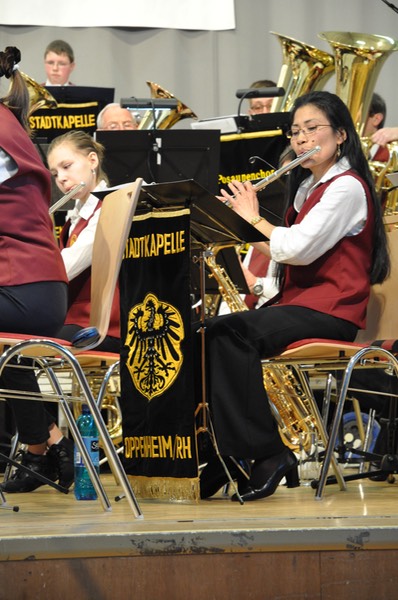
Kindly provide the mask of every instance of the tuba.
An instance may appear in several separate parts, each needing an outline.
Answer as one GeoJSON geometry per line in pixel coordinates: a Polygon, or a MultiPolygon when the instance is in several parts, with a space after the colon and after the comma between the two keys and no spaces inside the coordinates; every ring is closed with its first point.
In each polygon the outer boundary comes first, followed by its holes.
{"type": "Polygon", "coordinates": [[[300,96],[311,91],[322,89],[334,71],[334,57],[326,52],[289,37],[284,36],[274,32],[270,32],[277,36],[282,46],[283,62],[278,81],[278,87],[283,87],[286,93],[284,97],[274,99],[272,106],[272,112],[288,112],[292,107],[296,99],[300,96]]]}
{"type": "Polygon", "coordinates": [[[146,111],[141,120],[138,127],[139,130],[158,129],[169,129],[178,121],[185,118],[189,118],[198,119],[197,115],[189,108],[168,91],[163,88],[159,85],[153,82],[147,81],[147,85],[150,87],[151,93],[151,97],[155,99],[173,99],[177,100],[177,107],[174,109],[168,109],[164,110],[160,109],[150,109],[146,111]]]}
{"type": "Polygon", "coordinates": [[[30,105],[29,115],[33,114],[37,110],[44,107],[49,108],[57,108],[57,102],[53,96],[48,92],[48,90],[40,85],[34,80],[23,72],[20,73],[27,87],[29,93],[30,105]]]}
{"type": "Polygon", "coordinates": [[[361,137],[362,145],[374,180],[376,191],[387,214],[396,213],[397,199],[397,190],[392,187],[387,175],[397,170],[397,144],[389,144],[389,160],[385,163],[369,160],[369,152],[372,144],[369,138],[362,137],[366,123],[373,92],[381,69],[390,54],[398,49],[398,42],[392,38],[373,34],[364,34],[348,32],[323,32],[318,35],[331,45],[335,53],[336,93],[345,103],[348,107],[358,133],[361,137]]]}
{"type": "Polygon", "coordinates": [[[324,32],[319,34],[320,38],[326,40],[333,48],[335,56],[336,93],[345,103],[349,109],[358,133],[361,137],[364,130],[374,88],[382,66],[391,53],[398,49],[398,42],[391,38],[378,35],[347,32],[324,32]]]}

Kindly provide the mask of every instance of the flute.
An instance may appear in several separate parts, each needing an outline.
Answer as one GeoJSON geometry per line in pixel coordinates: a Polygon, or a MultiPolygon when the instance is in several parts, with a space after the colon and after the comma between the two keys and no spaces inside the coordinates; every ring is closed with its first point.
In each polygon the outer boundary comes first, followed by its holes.
{"type": "MultiPolygon", "coordinates": [[[[268,185],[274,181],[278,179],[284,174],[299,165],[314,154],[321,150],[321,146],[317,146],[312,149],[304,153],[289,163],[285,165],[279,169],[275,171],[252,186],[256,192],[263,190],[268,185]]],[[[227,206],[231,207],[230,201],[226,200],[222,202],[227,206]]],[[[233,198],[237,197],[234,194],[233,198]]]]}
{"type": "Polygon", "coordinates": [[[82,182],[76,186],[65,195],[62,197],[50,207],[49,212],[50,216],[52,214],[59,209],[86,185],[85,182],[82,182]]]}
{"type": "Polygon", "coordinates": [[[304,153],[289,163],[283,166],[255,184],[253,186],[256,192],[260,191],[268,185],[279,178],[284,174],[299,165],[314,154],[321,150],[321,146],[317,146],[312,149],[304,153]]]}

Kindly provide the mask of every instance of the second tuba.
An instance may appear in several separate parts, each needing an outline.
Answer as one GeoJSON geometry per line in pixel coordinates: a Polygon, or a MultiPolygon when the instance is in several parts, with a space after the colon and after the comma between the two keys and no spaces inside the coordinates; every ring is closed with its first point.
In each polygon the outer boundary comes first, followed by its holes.
{"type": "Polygon", "coordinates": [[[182,119],[187,118],[198,119],[197,115],[189,108],[168,91],[159,85],[153,82],[147,81],[147,85],[150,87],[151,93],[151,97],[155,99],[173,99],[177,100],[177,107],[174,109],[153,109],[155,110],[150,109],[146,111],[141,120],[138,127],[139,130],[158,129],[169,129],[177,122],[182,119]]]}
{"type": "Polygon", "coordinates": [[[348,32],[332,32],[319,33],[319,37],[327,41],[333,48],[335,56],[336,93],[348,106],[358,134],[362,136],[366,122],[374,88],[382,66],[390,54],[398,49],[398,42],[392,38],[373,34],[367,34],[348,32]]]}
{"type": "Polygon", "coordinates": [[[320,50],[315,47],[289,37],[271,31],[272,34],[277,36],[282,46],[283,59],[283,63],[278,81],[278,87],[283,87],[285,90],[285,96],[279,98],[275,98],[272,105],[272,112],[288,112],[292,107],[296,99],[300,96],[311,91],[322,89],[330,77],[334,72],[334,60],[333,56],[324,51],[320,50]]]}

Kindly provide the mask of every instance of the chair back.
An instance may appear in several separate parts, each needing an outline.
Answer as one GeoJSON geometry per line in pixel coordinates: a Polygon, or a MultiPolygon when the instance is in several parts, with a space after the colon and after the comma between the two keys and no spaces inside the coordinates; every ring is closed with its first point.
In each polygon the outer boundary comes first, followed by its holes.
{"type": "Polygon", "coordinates": [[[119,189],[105,196],[102,205],[94,239],[92,261],[90,326],[97,329],[100,337],[95,345],[99,345],[105,337],[108,330],[113,300],[126,243],[137,204],[143,180],[139,177],[135,182],[119,189]]]}
{"type": "Polygon", "coordinates": [[[388,241],[391,261],[391,272],[389,277],[381,284],[373,285],[367,310],[367,324],[365,330],[360,330],[357,335],[356,341],[360,343],[367,343],[376,340],[385,340],[398,339],[398,314],[397,305],[398,283],[398,230],[394,224],[390,224],[391,230],[387,232],[388,241]]]}

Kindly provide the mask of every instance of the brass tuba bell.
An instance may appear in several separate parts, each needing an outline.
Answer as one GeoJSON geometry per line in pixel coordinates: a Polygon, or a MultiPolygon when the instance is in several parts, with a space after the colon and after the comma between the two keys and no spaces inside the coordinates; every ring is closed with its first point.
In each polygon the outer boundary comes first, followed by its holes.
{"type": "Polygon", "coordinates": [[[327,41],[333,48],[335,56],[336,93],[345,103],[349,109],[358,133],[361,137],[364,130],[372,97],[376,82],[382,66],[390,54],[398,49],[398,42],[391,38],[373,34],[367,34],[348,32],[332,32],[319,33],[319,37],[327,41]]]}
{"type": "Polygon", "coordinates": [[[196,119],[198,118],[195,113],[172,94],[157,84],[149,81],[146,82],[150,89],[152,98],[161,99],[173,99],[177,100],[177,107],[174,109],[165,109],[167,110],[157,109],[154,110],[150,109],[145,112],[139,124],[138,129],[143,130],[153,129],[156,125],[156,129],[169,129],[178,121],[185,118],[191,118],[196,119]]]}
{"type": "Polygon", "coordinates": [[[300,96],[311,91],[322,89],[334,71],[334,60],[333,56],[324,51],[320,50],[315,47],[289,37],[273,32],[269,32],[278,37],[282,47],[283,57],[283,62],[278,81],[278,87],[283,87],[286,93],[284,97],[275,98],[272,105],[272,112],[288,112],[292,107],[296,99],[300,96]]]}
{"type": "Polygon", "coordinates": [[[30,102],[30,106],[29,115],[30,115],[37,110],[44,107],[49,108],[57,108],[57,102],[53,96],[48,92],[48,90],[40,85],[34,80],[23,72],[20,73],[27,87],[29,94],[30,102]]]}

